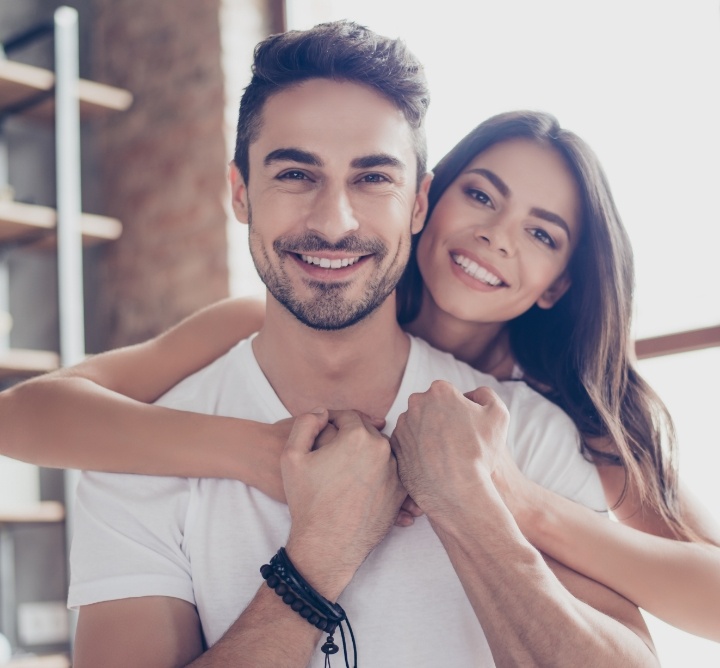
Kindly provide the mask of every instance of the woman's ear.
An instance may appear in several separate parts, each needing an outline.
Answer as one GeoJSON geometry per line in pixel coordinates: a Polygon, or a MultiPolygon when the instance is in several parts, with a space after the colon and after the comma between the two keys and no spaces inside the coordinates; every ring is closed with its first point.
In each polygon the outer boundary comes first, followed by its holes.
{"type": "Polygon", "coordinates": [[[571,285],[571,280],[567,271],[564,271],[541,296],[536,303],[539,308],[546,309],[551,309],[557,302],[567,291],[571,285]]]}

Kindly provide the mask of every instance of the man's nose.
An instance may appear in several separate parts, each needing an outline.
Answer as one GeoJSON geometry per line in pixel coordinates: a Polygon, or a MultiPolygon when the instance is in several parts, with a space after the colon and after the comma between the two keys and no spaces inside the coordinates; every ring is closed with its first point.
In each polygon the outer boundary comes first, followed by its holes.
{"type": "Polygon", "coordinates": [[[307,219],[307,227],[321,235],[331,242],[337,241],[360,228],[347,192],[344,187],[327,187],[320,190],[315,199],[312,212],[307,219]]]}

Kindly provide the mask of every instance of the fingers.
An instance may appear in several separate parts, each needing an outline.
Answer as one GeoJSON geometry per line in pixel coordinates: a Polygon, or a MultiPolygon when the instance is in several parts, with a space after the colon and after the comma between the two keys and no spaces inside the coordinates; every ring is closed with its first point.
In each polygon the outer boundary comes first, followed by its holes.
{"type": "Polygon", "coordinates": [[[314,449],[316,450],[325,446],[333,442],[337,436],[338,430],[330,421],[321,431],[315,442],[314,449]]]}
{"type": "Polygon", "coordinates": [[[408,495],[405,499],[400,509],[413,517],[420,517],[423,513],[422,509],[416,504],[412,498],[408,495]]]}
{"type": "MultiPolygon", "coordinates": [[[[365,420],[372,424],[375,429],[382,430],[385,426],[386,422],[385,418],[375,416],[371,416],[361,411],[354,411],[356,412],[365,418],[365,420]]],[[[336,410],[329,410],[330,417],[330,421],[334,423],[334,417],[346,411],[336,410]]]]}
{"type": "Polygon", "coordinates": [[[408,527],[414,525],[414,517],[410,514],[405,511],[401,508],[398,514],[397,518],[395,522],[395,526],[402,527],[408,527]]]}
{"type": "Polygon", "coordinates": [[[329,418],[329,422],[335,426],[339,430],[347,430],[355,428],[364,428],[372,433],[377,433],[378,429],[375,425],[376,418],[372,418],[363,413],[353,410],[336,410],[331,412],[329,418]]]}
{"type": "Polygon", "coordinates": [[[316,439],[320,433],[328,423],[328,411],[319,407],[312,412],[300,415],[296,418],[292,429],[289,436],[285,451],[289,455],[294,454],[305,454],[311,451],[316,439]]]}
{"type": "Polygon", "coordinates": [[[495,392],[490,387],[480,387],[465,393],[464,396],[477,404],[484,406],[489,406],[498,404],[501,401],[495,392]]]}

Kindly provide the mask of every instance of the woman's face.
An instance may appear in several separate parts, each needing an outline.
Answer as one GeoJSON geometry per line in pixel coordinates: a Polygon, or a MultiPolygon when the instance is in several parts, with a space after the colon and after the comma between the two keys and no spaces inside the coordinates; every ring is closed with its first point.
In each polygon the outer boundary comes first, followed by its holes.
{"type": "Polygon", "coordinates": [[[502,323],[515,318],[535,304],[543,308],[551,308],[570,286],[566,269],[580,232],[580,198],[575,181],[563,159],[554,149],[523,139],[514,139],[494,145],[474,158],[442,195],[425,227],[418,244],[417,257],[425,285],[436,307],[457,318],[476,323],[502,323]]]}

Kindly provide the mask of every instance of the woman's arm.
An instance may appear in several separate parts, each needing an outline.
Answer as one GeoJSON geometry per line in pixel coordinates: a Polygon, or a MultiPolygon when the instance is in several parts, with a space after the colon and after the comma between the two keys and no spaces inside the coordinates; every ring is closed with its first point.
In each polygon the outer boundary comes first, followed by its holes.
{"type": "Polygon", "coordinates": [[[222,301],[201,311],[154,339],[147,342],[95,356],[75,366],[33,379],[0,393],[0,454],[45,466],[89,469],[117,472],[239,479],[262,490],[275,498],[284,499],[279,467],[279,457],[292,425],[285,422],[269,425],[236,419],[190,413],[148,405],[181,380],[226,352],[231,346],[261,327],[264,316],[264,305],[257,300],[238,299],[222,301]]]}
{"type": "MultiPolygon", "coordinates": [[[[657,617],[685,631],[720,642],[720,526],[685,490],[681,492],[682,509],[687,522],[707,543],[684,542],[672,539],[670,530],[658,515],[641,509],[636,490],[628,489],[625,500],[613,510],[621,523],[609,521],[593,511],[574,503],[527,480],[516,468],[513,473],[507,464],[496,483],[526,537],[539,549],[569,567],[613,589],[657,617]]],[[[624,484],[624,472],[620,467],[602,466],[599,470],[609,505],[614,508],[624,484]]]]}

